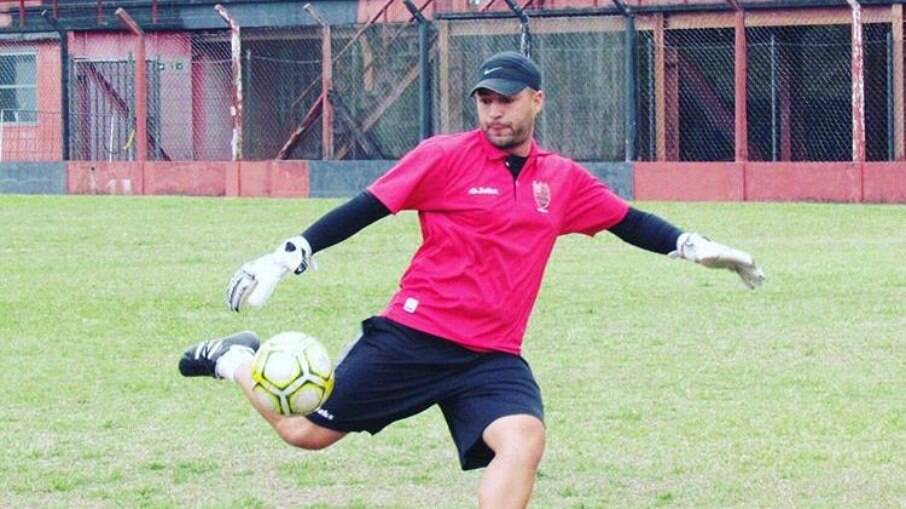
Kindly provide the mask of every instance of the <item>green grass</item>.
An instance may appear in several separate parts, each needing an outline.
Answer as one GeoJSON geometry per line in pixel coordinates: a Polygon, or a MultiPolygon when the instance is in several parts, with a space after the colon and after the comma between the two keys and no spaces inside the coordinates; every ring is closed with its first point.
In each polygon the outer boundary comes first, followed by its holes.
{"type": "MultiPolygon", "coordinates": [[[[306,452],[284,445],[229,383],[179,378],[175,363],[186,345],[209,336],[249,328],[267,336],[286,330],[303,330],[321,338],[335,355],[355,333],[360,320],[383,308],[420,239],[414,214],[387,219],[319,256],[322,270],[282,284],[266,309],[230,314],[223,303],[224,286],[234,269],[310,223],[338,201],[0,196],[0,507],[456,508],[474,506],[479,472],[460,473],[441,413],[435,408],[373,436],[355,434],[325,452],[306,452]]],[[[643,204],[638,206],[756,254],[770,277],[762,291],[747,292],[733,274],[708,270],[628,247],[609,235],[563,238],[556,247],[526,340],[525,353],[545,395],[549,445],[539,473],[533,508],[759,507],[902,507],[906,502],[906,207],[798,204],[643,204]]]]}

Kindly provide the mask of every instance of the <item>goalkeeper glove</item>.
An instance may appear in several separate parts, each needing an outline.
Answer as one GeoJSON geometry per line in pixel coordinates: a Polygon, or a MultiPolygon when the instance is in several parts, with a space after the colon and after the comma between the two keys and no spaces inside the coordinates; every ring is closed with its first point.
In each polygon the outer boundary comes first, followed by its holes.
{"type": "Polygon", "coordinates": [[[244,264],[233,276],[230,281],[226,293],[226,303],[231,310],[238,312],[244,303],[256,308],[263,306],[272,294],[279,282],[289,273],[301,274],[309,268],[316,269],[311,248],[307,240],[301,236],[295,236],[285,241],[271,253],[244,264]]]}
{"type": "Polygon", "coordinates": [[[760,286],[766,279],[764,272],[755,262],[751,255],[743,251],[732,248],[711,240],[697,233],[682,233],[677,240],[677,249],[668,254],[671,258],[681,258],[693,261],[707,267],[727,269],[736,272],[748,288],[754,289],[760,286]]]}

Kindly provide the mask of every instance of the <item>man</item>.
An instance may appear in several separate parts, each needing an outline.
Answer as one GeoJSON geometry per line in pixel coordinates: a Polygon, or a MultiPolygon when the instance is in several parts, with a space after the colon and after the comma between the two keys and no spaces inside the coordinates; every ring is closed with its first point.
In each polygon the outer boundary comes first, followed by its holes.
{"type": "Polygon", "coordinates": [[[526,325],[557,236],[572,233],[595,234],[605,229],[640,248],[737,272],[751,289],[761,284],[765,276],[748,254],[711,241],[695,233],[684,233],[660,218],[631,208],[576,162],[539,148],[533,140],[534,123],[544,104],[540,69],[529,59],[515,52],[501,52],[483,62],[473,90],[481,129],[427,139],[363,192],[318,220],[303,233],[284,242],[272,253],[242,266],[229,285],[227,299],[232,310],[264,304],[280,280],[289,272],[302,273],[312,264],[312,255],[349,237],[378,219],[405,209],[419,211],[423,241],[384,313],[364,321],[361,335],[337,366],[335,392],[319,411],[307,417],[285,417],[263,407],[251,393],[250,363],[260,341],[250,331],[200,343],[186,351],[179,365],[184,376],[207,375],[236,381],[254,406],[286,442],[305,449],[322,449],[355,431],[379,432],[384,426],[439,404],[454,440],[463,469],[486,468],[479,485],[479,505],[484,508],[522,508],[528,504],[545,441],[541,395],[528,365],[519,354],[526,325]]]}

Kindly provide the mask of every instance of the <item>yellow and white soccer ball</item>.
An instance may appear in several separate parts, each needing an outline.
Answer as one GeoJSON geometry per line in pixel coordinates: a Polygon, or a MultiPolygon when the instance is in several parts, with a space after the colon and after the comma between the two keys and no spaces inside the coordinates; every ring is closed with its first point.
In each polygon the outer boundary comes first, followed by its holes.
{"type": "Polygon", "coordinates": [[[259,401],[268,407],[283,415],[307,415],[318,409],[329,398],[334,385],[334,376],[332,363],[325,347],[316,338],[300,332],[283,332],[271,338],[262,345],[255,356],[252,367],[252,377],[255,382],[254,391],[259,401]]]}

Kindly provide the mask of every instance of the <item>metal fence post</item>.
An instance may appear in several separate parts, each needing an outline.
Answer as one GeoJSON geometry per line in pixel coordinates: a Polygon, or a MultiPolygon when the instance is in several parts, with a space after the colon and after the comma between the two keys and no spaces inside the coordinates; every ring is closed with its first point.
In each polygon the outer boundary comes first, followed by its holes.
{"type": "Polygon", "coordinates": [[[62,151],[61,156],[63,161],[69,160],[70,156],[70,124],[69,112],[70,104],[69,95],[70,63],[68,45],[68,35],[55,16],[45,9],[41,14],[48,24],[59,34],[60,40],[61,76],[61,123],[62,151]]]}
{"type": "Polygon", "coordinates": [[[885,86],[887,97],[886,105],[887,119],[887,160],[891,161],[895,160],[895,131],[894,124],[895,120],[893,78],[894,71],[893,58],[893,36],[892,32],[887,32],[885,40],[885,49],[886,69],[887,73],[885,86]]]}
{"type": "Polygon", "coordinates": [[[638,127],[639,92],[639,70],[637,36],[634,15],[630,14],[625,19],[626,26],[625,37],[625,81],[626,85],[625,138],[625,161],[629,162],[634,161],[637,157],[638,127]]]}
{"type": "Polygon", "coordinates": [[[147,88],[144,32],[124,8],[118,8],[114,13],[126,27],[136,36],[135,50],[135,113],[136,123],[135,127],[136,137],[136,160],[141,162],[146,161],[148,153],[147,114],[147,88]]]}
{"type": "Polygon", "coordinates": [[[740,4],[734,1],[736,7],[734,27],[734,90],[735,134],[734,142],[735,148],[735,161],[740,162],[745,162],[749,160],[748,141],[748,120],[747,97],[748,66],[747,49],[747,39],[745,25],[745,12],[740,4]]]}
{"type": "Polygon", "coordinates": [[[532,57],[532,45],[531,34],[529,28],[529,18],[521,7],[516,4],[515,0],[504,0],[508,6],[516,15],[520,21],[521,36],[520,37],[520,50],[522,54],[530,58],[532,57]]]}
{"type": "Polygon", "coordinates": [[[213,7],[229,27],[231,36],[231,65],[233,82],[232,91],[232,103],[230,111],[233,122],[233,130],[231,142],[232,161],[239,161],[243,159],[243,101],[241,47],[241,28],[235,18],[220,3],[213,7]]]}
{"type": "Polygon", "coordinates": [[[417,22],[419,27],[419,116],[420,138],[425,139],[432,135],[432,122],[431,72],[429,59],[430,45],[430,23],[418,9],[411,0],[404,0],[405,5],[417,22]]]}
{"type": "Polygon", "coordinates": [[[639,101],[638,96],[639,80],[637,34],[634,15],[628,7],[620,0],[611,0],[623,16],[625,21],[624,42],[624,91],[625,95],[624,106],[624,159],[628,162],[635,161],[637,154],[638,124],[638,117],[639,101]]]}
{"type": "Polygon", "coordinates": [[[865,144],[864,83],[863,50],[863,36],[861,6],[858,0],[847,0],[852,10],[852,61],[851,65],[852,73],[852,161],[861,162],[865,161],[865,144]]]}
{"type": "Polygon", "coordinates": [[[331,27],[324,18],[311,4],[307,3],[303,7],[322,28],[322,102],[322,159],[327,160],[334,159],[334,116],[331,98],[331,92],[333,88],[333,60],[331,40],[332,36],[331,27]]]}
{"type": "Polygon", "coordinates": [[[891,30],[892,82],[893,139],[894,154],[892,159],[899,161],[906,159],[906,144],[904,140],[906,129],[904,122],[904,83],[903,75],[904,61],[903,41],[904,37],[903,4],[893,4],[891,8],[891,30]]]}
{"type": "Polygon", "coordinates": [[[3,160],[3,153],[4,137],[5,117],[6,109],[0,109],[0,162],[4,161],[3,160]]]}

